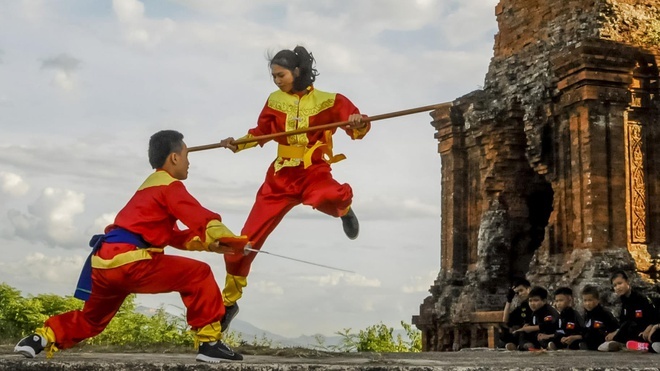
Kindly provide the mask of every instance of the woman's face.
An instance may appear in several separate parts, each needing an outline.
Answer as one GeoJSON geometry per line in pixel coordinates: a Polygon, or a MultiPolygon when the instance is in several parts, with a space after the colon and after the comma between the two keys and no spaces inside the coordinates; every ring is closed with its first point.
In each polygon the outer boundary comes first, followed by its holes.
{"type": "Polygon", "coordinates": [[[291,93],[293,90],[293,85],[295,77],[292,72],[288,69],[276,64],[271,64],[271,71],[274,83],[277,85],[280,90],[287,93],[291,93]]]}

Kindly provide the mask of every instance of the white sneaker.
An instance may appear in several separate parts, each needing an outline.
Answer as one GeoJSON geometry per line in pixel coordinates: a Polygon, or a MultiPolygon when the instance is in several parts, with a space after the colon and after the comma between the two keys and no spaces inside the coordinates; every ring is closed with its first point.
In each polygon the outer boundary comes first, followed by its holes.
{"type": "Polygon", "coordinates": [[[653,342],[651,345],[651,347],[656,353],[660,353],[660,342],[653,342]]]}
{"type": "Polygon", "coordinates": [[[605,352],[613,352],[621,350],[623,347],[621,343],[614,341],[607,341],[603,343],[598,347],[598,351],[605,352]]]}

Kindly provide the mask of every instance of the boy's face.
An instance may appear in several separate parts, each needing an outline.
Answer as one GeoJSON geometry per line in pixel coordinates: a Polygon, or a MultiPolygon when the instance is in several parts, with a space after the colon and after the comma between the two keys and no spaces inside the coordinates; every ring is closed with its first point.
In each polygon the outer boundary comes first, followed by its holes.
{"type": "Polygon", "coordinates": [[[526,300],[531,289],[530,287],[526,287],[523,285],[519,285],[513,288],[514,292],[518,295],[521,300],[526,300]]]}
{"type": "Polygon", "coordinates": [[[533,296],[528,298],[528,302],[530,307],[532,311],[536,311],[542,307],[546,304],[546,301],[537,296],[533,296]]]}
{"type": "Polygon", "coordinates": [[[618,276],[612,280],[612,284],[614,291],[617,296],[623,296],[627,294],[630,290],[630,286],[627,280],[626,280],[622,277],[618,276]]]}
{"type": "Polygon", "coordinates": [[[588,311],[592,311],[595,307],[599,305],[599,299],[598,299],[592,295],[588,294],[582,296],[583,305],[584,309],[588,311]]]}
{"type": "Polygon", "coordinates": [[[562,294],[557,294],[559,295],[555,295],[554,301],[554,305],[556,309],[560,312],[564,310],[564,309],[572,306],[572,296],[570,296],[562,294]]]}
{"type": "Polygon", "coordinates": [[[175,178],[179,180],[183,180],[187,179],[189,166],[188,154],[188,150],[187,146],[184,142],[180,153],[171,153],[172,158],[173,170],[171,175],[175,178]]]}

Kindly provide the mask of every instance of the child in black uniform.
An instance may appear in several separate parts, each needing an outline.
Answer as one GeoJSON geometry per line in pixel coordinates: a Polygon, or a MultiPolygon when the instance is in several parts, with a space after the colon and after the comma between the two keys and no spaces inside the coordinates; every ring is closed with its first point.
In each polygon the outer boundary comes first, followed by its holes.
{"type": "Polygon", "coordinates": [[[632,289],[628,281],[628,277],[624,271],[617,271],[611,277],[611,282],[613,286],[615,294],[620,298],[622,305],[621,312],[619,316],[620,327],[615,331],[607,335],[605,339],[606,341],[598,347],[598,351],[617,351],[623,348],[628,341],[644,342],[642,334],[649,331],[653,324],[658,322],[658,317],[654,306],[648,297],[632,289]]]}
{"type": "Polygon", "coordinates": [[[583,288],[582,293],[582,302],[584,310],[584,328],[582,334],[582,339],[579,345],[580,349],[585,350],[597,350],[600,345],[605,342],[606,335],[615,331],[619,326],[618,322],[611,312],[600,305],[600,297],[598,288],[588,285],[583,288]]]}
{"type": "Polygon", "coordinates": [[[579,349],[579,341],[582,337],[583,322],[581,316],[573,307],[573,292],[571,288],[567,287],[561,287],[554,291],[554,305],[559,313],[559,317],[557,321],[554,334],[539,334],[539,339],[542,347],[551,350],[555,350],[567,348],[575,350],[579,349]]]}
{"type": "Polygon", "coordinates": [[[503,321],[504,325],[500,330],[500,343],[499,347],[504,347],[508,350],[517,350],[517,336],[511,333],[522,327],[531,315],[532,311],[529,306],[528,300],[528,296],[531,289],[531,284],[527,279],[521,278],[516,278],[513,283],[507,294],[507,302],[504,309],[503,321]],[[519,304],[511,311],[512,301],[517,295],[519,304]]]}
{"type": "Polygon", "coordinates": [[[532,315],[522,328],[513,332],[518,335],[518,350],[535,350],[540,348],[539,338],[541,334],[555,334],[555,323],[559,316],[558,312],[551,306],[547,302],[548,293],[546,289],[538,286],[531,289],[528,298],[529,305],[532,311],[532,315]]]}

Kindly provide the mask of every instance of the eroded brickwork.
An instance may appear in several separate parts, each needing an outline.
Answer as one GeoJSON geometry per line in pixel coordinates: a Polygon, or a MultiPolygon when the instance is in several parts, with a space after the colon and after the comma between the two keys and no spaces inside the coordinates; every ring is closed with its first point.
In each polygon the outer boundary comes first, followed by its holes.
{"type": "Polygon", "coordinates": [[[493,345],[494,327],[501,317],[505,289],[513,276],[526,276],[531,282],[552,289],[565,284],[578,291],[587,283],[604,287],[612,270],[621,268],[637,274],[632,283],[650,288],[657,282],[660,251],[660,122],[659,75],[660,49],[655,39],[660,35],[660,0],[501,0],[495,9],[499,30],[483,90],[476,91],[456,100],[453,107],[431,113],[442,160],[442,268],[414,322],[423,333],[424,350],[448,350],[456,347],[493,345]]]}

